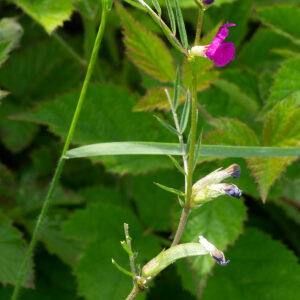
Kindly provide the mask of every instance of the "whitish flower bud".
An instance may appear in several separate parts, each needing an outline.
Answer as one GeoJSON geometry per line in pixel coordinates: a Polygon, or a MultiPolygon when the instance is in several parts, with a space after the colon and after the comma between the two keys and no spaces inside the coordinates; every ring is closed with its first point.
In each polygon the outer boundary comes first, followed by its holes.
{"type": "Polygon", "coordinates": [[[197,204],[201,204],[211,200],[222,195],[226,194],[233,197],[240,198],[242,194],[242,192],[235,184],[219,183],[228,177],[237,178],[240,176],[241,172],[240,168],[236,163],[223,170],[221,168],[214,171],[198,181],[193,185],[192,194],[193,203],[197,205],[197,204]]]}
{"type": "Polygon", "coordinates": [[[216,261],[218,264],[223,266],[227,265],[230,261],[231,260],[226,260],[225,257],[224,253],[216,248],[213,244],[206,240],[203,236],[199,236],[199,241],[201,245],[205,248],[216,261]]]}
{"type": "Polygon", "coordinates": [[[205,53],[207,51],[208,47],[209,46],[195,46],[193,47],[192,47],[189,53],[191,57],[197,56],[206,57],[207,57],[205,53]]]}

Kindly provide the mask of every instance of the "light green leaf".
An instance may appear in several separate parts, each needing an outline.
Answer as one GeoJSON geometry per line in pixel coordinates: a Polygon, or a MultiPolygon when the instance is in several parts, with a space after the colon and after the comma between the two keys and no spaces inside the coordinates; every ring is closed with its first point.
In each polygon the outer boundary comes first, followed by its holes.
{"type": "Polygon", "coordinates": [[[11,18],[4,18],[0,20],[0,67],[8,57],[9,52],[13,50],[18,44],[23,33],[23,30],[20,24],[15,21],[15,19],[11,18]]]}
{"type": "Polygon", "coordinates": [[[172,0],[165,0],[165,2],[167,9],[169,17],[170,22],[171,24],[171,28],[174,35],[176,35],[176,23],[174,14],[171,2],[170,1],[172,0]]]}
{"type": "Polygon", "coordinates": [[[152,0],[152,2],[159,16],[161,16],[161,8],[158,2],[158,0],[152,0]]]}
{"type": "Polygon", "coordinates": [[[62,26],[63,22],[69,19],[74,8],[72,4],[73,0],[66,0],[57,2],[52,0],[33,0],[35,1],[27,0],[15,0],[16,4],[23,9],[25,13],[32,17],[35,21],[42,25],[49,34],[53,32],[58,26],[62,26]]]}
{"type": "Polygon", "coordinates": [[[300,7],[293,5],[276,5],[257,9],[258,16],[262,21],[264,23],[278,33],[288,38],[296,44],[300,45],[300,33],[298,29],[300,25],[300,7]]]}
{"type": "Polygon", "coordinates": [[[175,76],[175,68],[173,63],[173,59],[163,41],[151,32],[144,28],[136,21],[132,17],[121,5],[117,5],[118,12],[121,17],[125,37],[124,42],[127,48],[127,54],[133,63],[139,68],[157,80],[164,82],[172,82],[175,76]]]}
{"type": "Polygon", "coordinates": [[[162,189],[166,191],[171,193],[176,194],[183,197],[185,196],[185,193],[179,190],[169,187],[166,186],[155,182],[153,183],[162,189]]]}
{"type": "MultiPolygon", "coordinates": [[[[150,140],[163,141],[167,142],[177,137],[175,137],[166,130],[162,130],[157,122],[152,115],[145,113],[132,113],[131,108],[136,102],[136,97],[131,94],[125,89],[112,85],[104,85],[96,84],[89,87],[83,108],[77,126],[76,131],[74,135],[73,142],[83,145],[93,143],[115,141],[150,140]]],[[[62,96],[53,102],[46,102],[30,112],[18,116],[19,119],[24,119],[42,124],[48,125],[50,130],[61,137],[66,138],[68,130],[78,98],[79,92],[74,92],[62,96]]],[[[150,161],[142,157],[109,157],[101,159],[110,170],[121,173],[128,172],[138,173],[143,172],[161,167],[170,167],[170,162],[167,157],[155,158],[150,161]]]]}
{"type": "Polygon", "coordinates": [[[173,0],[174,2],[175,9],[177,22],[178,27],[181,40],[183,46],[186,50],[189,47],[187,35],[184,21],[182,13],[179,2],[178,0],[173,0]]]}
{"type": "Polygon", "coordinates": [[[288,59],[283,62],[282,66],[275,75],[274,79],[274,83],[271,89],[271,93],[267,103],[260,115],[260,117],[265,116],[266,112],[278,101],[283,99],[293,94],[300,95],[300,57],[288,59]]]}
{"type": "Polygon", "coordinates": [[[133,111],[137,112],[142,111],[149,111],[157,109],[166,110],[170,110],[170,105],[168,101],[165,89],[167,89],[171,97],[173,96],[174,92],[175,91],[171,88],[164,87],[161,87],[157,88],[153,88],[149,89],[139,102],[138,101],[134,107],[133,106],[133,111]]]}
{"type": "Polygon", "coordinates": [[[218,299],[231,300],[240,300],[241,298],[247,300],[253,299],[294,300],[296,295],[300,295],[300,287],[298,283],[300,280],[300,267],[294,254],[278,241],[272,240],[270,236],[255,229],[247,229],[246,234],[240,237],[236,244],[227,251],[226,255],[231,261],[226,268],[216,268],[212,276],[208,280],[206,288],[203,295],[203,299],[212,300],[218,299]]]}
{"type": "Polygon", "coordinates": [[[174,93],[173,102],[175,109],[177,109],[179,102],[181,86],[181,73],[179,68],[178,67],[176,74],[176,76],[174,84],[174,93]]]}
{"type": "Polygon", "coordinates": [[[180,122],[180,130],[183,134],[186,129],[189,119],[190,114],[190,110],[191,96],[189,90],[188,91],[186,97],[186,98],[182,114],[180,122]]]}
{"type": "MultiPolygon", "coordinates": [[[[243,231],[243,224],[246,218],[246,208],[242,200],[239,200],[225,196],[207,203],[194,211],[190,216],[182,238],[182,242],[198,242],[199,238],[199,235],[203,235],[206,239],[215,245],[219,250],[224,250],[237,239],[238,235],[243,231]]],[[[197,294],[203,287],[206,277],[211,271],[216,262],[209,256],[198,256],[200,257],[191,258],[184,262],[180,262],[178,266],[178,271],[181,277],[184,287],[194,294],[197,294]],[[190,271],[187,273],[184,271],[188,264],[190,271]],[[193,277],[192,281],[189,277],[193,277]]],[[[225,254],[226,258],[231,259],[226,252],[225,254]]]]}
{"type": "MultiPolygon", "coordinates": [[[[17,229],[12,226],[12,221],[4,215],[0,213],[0,276],[0,282],[5,285],[6,284],[10,284],[15,285],[17,281],[19,270],[25,256],[26,250],[26,244],[22,237],[21,233],[17,229]]],[[[30,262],[28,270],[25,275],[25,279],[23,282],[24,287],[33,287],[33,277],[32,260],[30,262]]]]}
{"type": "MultiPolygon", "coordinates": [[[[182,156],[180,144],[164,143],[138,142],[117,142],[111,143],[94,144],[72,149],[67,152],[66,158],[77,158],[98,156],[125,155],[175,155],[182,156]]],[[[200,156],[236,157],[270,157],[299,156],[300,154],[300,147],[275,147],[249,146],[207,145],[202,144],[201,147],[200,156]]],[[[208,139],[213,142],[213,138],[218,137],[222,137],[226,131],[212,134],[208,139]]],[[[226,140],[217,139],[221,143],[226,143],[226,140]]],[[[236,141],[233,136],[230,141],[236,141]]],[[[245,140],[244,144],[248,144],[245,140]]]]}
{"type": "MultiPolygon", "coordinates": [[[[288,98],[278,103],[277,103],[267,116],[264,126],[263,135],[264,145],[269,146],[287,146],[291,147],[300,145],[300,108],[295,106],[292,98],[288,98]]],[[[282,159],[274,158],[256,158],[248,160],[249,166],[252,170],[255,177],[259,185],[261,197],[265,201],[269,190],[273,183],[279,178],[281,174],[291,163],[295,161],[299,157],[287,157],[282,159]]]]}
{"type": "Polygon", "coordinates": [[[139,253],[137,260],[140,263],[144,263],[159,252],[157,241],[154,237],[149,235],[143,237],[143,228],[134,214],[126,207],[122,207],[111,204],[99,202],[90,206],[84,210],[80,210],[74,213],[65,225],[64,230],[65,234],[71,238],[79,241],[83,241],[87,246],[80,259],[75,270],[75,274],[78,282],[78,291],[79,295],[84,297],[88,300],[93,300],[98,298],[105,299],[117,300],[125,298],[129,293],[132,286],[132,279],[126,276],[115,269],[111,262],[112,257],[117,259],[118,263],[126,268],[129,268],[129,263],[128,256],[121,247],[120,242],[124,237],[123,222],[129,223],[129,232],[132,239],[132,244],[133,250],[139,253]]]}

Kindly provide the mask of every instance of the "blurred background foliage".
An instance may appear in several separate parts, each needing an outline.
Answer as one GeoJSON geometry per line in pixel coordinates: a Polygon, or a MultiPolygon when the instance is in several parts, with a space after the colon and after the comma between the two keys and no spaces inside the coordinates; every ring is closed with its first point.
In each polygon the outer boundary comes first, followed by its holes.
{"type": "MultiPolygon", "coordinates": [[[[0,4],[0,152],[0,299],[9,299],[22,260],[71,120],[99,23],[99,0],[60,1],[2,0],[0,4]]],[[[21,300],[48,299],[125,299],[132,282],[111,265],[112,256],[122,265],[128,267],[128,260],[119,243],[123,238],[123,222],[129,223],[134,248],[138,253],[137,260],[142,265],[170,243],[179,215],[179,205],[176,198],[155,186],[153,181],[180,188],[184,185],[182,175],[174,168],[167,157],[112,157],[68,160],[45,223],[20,296],[21,300]]],[[[300,164],[296,157],[276,158],[222,159],[210,157],[200,159],[195,176],[195,180],[217,168],[237,163],[242,167],[242,175],[236,184],[245,192],[241,201],[225,196],[202,206],[191,215],[182,240],[186,242],[195,241],[200,233],[225,252],[231,263],[226,267],[215,266],[212,257],[203,256],[178,262],[158,276],[147,293],[141,294],[137,299],[252,299],[293,300],[300,297],[300,269],[299,265],[300,243],[300,164]]],[[[199,129],[203,129],[203,143],[212,144],[258,146],[300,146],[300,0],[215,0],[215,4],[204,14],[203,41],[209,42],[222,22],[236,23],[228,38],[236,45],[236,60],[223,69],[216,69],[209,60],[202,60],[199,67],[199,129]]],[[[144,12],[123,3],[112,9],[93,78],[73,141],[73,146],[112,141],[155,141],[176,142],[176,138],[160,127],[152,115],[153,111],[167,122],[172,120],[162,88],[171,88],[177,66],[183,69],[183,85],[188,85],[190,72],[178,52],[170,48],[161,31],[144,12]]],[[[193,0],[180,0],[191,44],[194,38],[197,10],[193,0]]],[[[164,1],[160,1],[165,19],[167,15],[164,1]]]]}

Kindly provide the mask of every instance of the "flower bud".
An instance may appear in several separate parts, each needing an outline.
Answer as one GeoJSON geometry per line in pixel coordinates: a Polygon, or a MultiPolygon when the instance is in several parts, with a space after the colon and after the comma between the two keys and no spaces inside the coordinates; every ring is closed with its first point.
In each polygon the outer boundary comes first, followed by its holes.
{"type": "Polygon", "coordinates": [[[213,3],[215,1],[213,0],[203,0],[203,2],[204,4],[209,5],[213,3]]]}
{"type": "Polygon", "coordinates": [[[221,168],[214,171],[198,181],[193,185],[192,192],[192,199],[194,204],[202,204],[213,199],[222,195],[226,194],[232,197],[241,198],[242,192],[236,185],[232,184],[224,183],[219,183],[228,177],[237,178],[240,176],[241,172],[240,168],[237,164],[233,164],[223,171],[221,168]]]}
{"type": "Polygon", "coordinates": [[[202,246],[209,252],[213,259],[215,259],[218,264],[223,266],[227,265],[230,261],[231,260],[226,260],[225,257],[224,253],[216,248],[213,244],[206,240],[203,236],[199,236],[199,241],[202,246]]]}

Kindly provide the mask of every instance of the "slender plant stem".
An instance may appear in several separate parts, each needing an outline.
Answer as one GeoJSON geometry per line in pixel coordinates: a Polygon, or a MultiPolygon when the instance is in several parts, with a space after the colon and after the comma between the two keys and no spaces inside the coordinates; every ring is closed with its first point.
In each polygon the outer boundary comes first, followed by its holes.
{"type": "Polygon", "coordinates": [[[29,261],[33,253],[40,231],[42,225],[45,218],[54,192],[58,181],[60,176],[62,172],[65,161],[64,157],[66,153],[69,148],[72,138],[85,97],[89,82],[91,78],[96,60],[103,36],[106,23],[107,11],[105,4],[104,6],[103,4],[101,21],[98,32],[95,42],[93,51],[90,60],[86,75],[82,88],[75,112],[73,118],[64,147],[52,180],[47,194],[40,213],[35,227],[33,231],[32,237],[18,276],[16,285],[13,292],[11,300],[16,300],[18,296],[21,287],[28,267],[29,261]]]}
{"type": "Polygon", "coordinates": [[[204,11],[203,9],[199,7],[198,21],[197,23],[196,34],[195,38],[194,45],[199,45],[200,43],[200,39],[202,27],[204,11]]]}
{"type": "Polygon", "coordinates": [[[140,291],[139,291],[138,287],[134,287],[130,293],[127,297],[126,300],[132,300],[135,296],[139,294],[140,291]]]}
{"type": "Polygon", "coordinates": [[[197,71],[193,61],[191,61],[192,73],[193,78],[192,85],[192,101],[191,124],[190,143],[188,159],[187,182],[185,205],[182,211],[180,221],[173,241],[171,247],[175,246],[179,243],[191,209],[191,200],[193,179],[194,161],[196,140],[197,130],[197,71]]]}
{"type": "Polygon", "coordinates": [[[67,42],[56,33],[54,32],[52,36],[53,36],[58,43],[76,60],[76,62],[82,66],[82,67],[86,67],[87,65],[87,61],[80,57],[80,56],[70,45],[66,43],[67,42]]]}
{"type": "MultiPolygon", "coordinates": [[[[124,229],[126,241],[128,247],[131,252],[132,252],[131,240],[131,237],[129,235],[129,225],[126,223],[124,223],[124,229]]],[[[134,258],[133,252],[131,256],[130,254],[129,256],[131,271],[135,276],[136,274],[137,276],[136,271],[135,265],[134,258]]]]}

